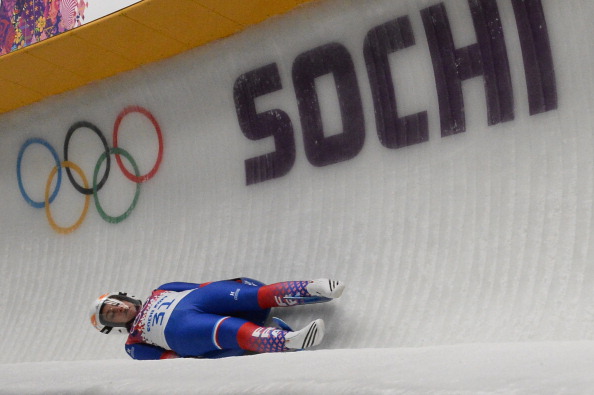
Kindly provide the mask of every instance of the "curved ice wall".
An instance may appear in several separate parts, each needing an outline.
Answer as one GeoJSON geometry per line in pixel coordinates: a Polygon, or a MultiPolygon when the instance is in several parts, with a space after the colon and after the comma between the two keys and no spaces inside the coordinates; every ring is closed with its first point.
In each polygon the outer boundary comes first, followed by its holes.
{"type": "Polygon", "coordinates": [[[474,342],[592,339],[594,322],[593,173],[592,101],[594,48],[591,43],[594,8],[587,0],[357,1],[323,1],[266,22],[239,35],[3,116],[0,120],[2,250],[0,292],[2,362],[112,358],[126,358],[121,339],[100,335],[89,325],[87,309],[92,299],[109,290],[124,290],[143,297],[160,283],[177,280],[200,282],[246,275],[268,282],[329,276],[345,280],[350,288],[337,304],[276,311],[297,327],[315,316],[327,319],[327,348],[399,347],[474,342]],[[49,174],[55,163],[69,159],[60,172],[49,174]],[[87,175],[87,193],[78,172],[87,175]],[[93,196],[92,185],[102,186],[93,196]]]}

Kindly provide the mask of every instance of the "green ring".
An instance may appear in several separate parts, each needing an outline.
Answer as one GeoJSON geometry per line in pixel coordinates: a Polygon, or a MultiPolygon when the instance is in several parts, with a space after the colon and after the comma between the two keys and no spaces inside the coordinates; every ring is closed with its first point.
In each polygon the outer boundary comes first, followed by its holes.
{"type": "Polygon", "coordinates": [[[108,155],[114,154],[118,155],[122,155],[131,163],[137,177],[139,176],[140,172],[138,167],[131,155],[125,150],[119,147],[109,148],[108,153],[104,152],[100,156],[95,168],[93,178],[93,194],[96,208],[102,218],[107,222],[116,224],[122,221],[128,217],[135,207],[140,193],[140,184],[136,182],[136,191],[132,203],[126,211],[126,212],[119,216],[115,217],[109,215],[104,211],[99,202],[99,199],[97,194],[98,188],[97,178],[101,165],[108,155]]]}

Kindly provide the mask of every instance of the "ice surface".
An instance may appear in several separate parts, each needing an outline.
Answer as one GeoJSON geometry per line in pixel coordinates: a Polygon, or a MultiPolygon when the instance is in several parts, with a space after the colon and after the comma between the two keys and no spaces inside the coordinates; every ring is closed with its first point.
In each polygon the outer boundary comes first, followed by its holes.
{"type": "Polygon", "coordinates": [[[594,362],[594,342],[556,342],[551,343],[493,344],[476,344],[420,348],[336,350],[322,350],[280,354],[266,354],[217,360],[179,360],[147,361],[117,360],[28,363],[0,365],[1,393],[51,394],[78,393],[103,394],[151,394],[155,393],[182,394],[295,394],[312,393],[347,394],[586,394],[591,391],[594,379],[590,372],[594,362]]]}

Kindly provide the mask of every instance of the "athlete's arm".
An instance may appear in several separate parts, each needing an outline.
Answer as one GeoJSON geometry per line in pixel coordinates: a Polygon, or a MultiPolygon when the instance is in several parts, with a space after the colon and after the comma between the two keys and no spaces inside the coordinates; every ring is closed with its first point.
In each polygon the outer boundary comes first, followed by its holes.
{"type": "Polygon", "coordinates": [[[125,346],[126,351],[131,358],[138,360],[150,360],[167,359],[178,358],[179,356],[174,352],[170,350],[166,350],[160,347],[143,343],[136,343],[128,344],[128,342],[125,346]]]}
{"type": "Polygon", "coordinates": [[[192,289],[200,288],[201,284],[185,282],[170,282],[172,283],[167,283],[162,285],[157,288],[158,290],[171,291],[180,292],[192,289]]]}

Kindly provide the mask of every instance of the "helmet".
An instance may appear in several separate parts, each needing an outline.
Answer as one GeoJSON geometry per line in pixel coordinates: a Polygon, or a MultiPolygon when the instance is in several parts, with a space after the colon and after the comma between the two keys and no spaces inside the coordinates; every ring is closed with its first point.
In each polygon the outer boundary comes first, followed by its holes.
{"type": "Polygon", "coordinates": [[[102,333],[109,334],[113,330],[118,333],[128,333],[132,320],[126,323],[118,323],[110,322],[100,313],[105,304],[110,304],[117,305],[124,301],[131,303],[139,310],[142,305],[142,301],[133,296],[129,296],[123,292],[118,292],[116,293],[106,293],[94,301],[91,307],[90,317],[91,323],[94,327],[102,333]]]}

